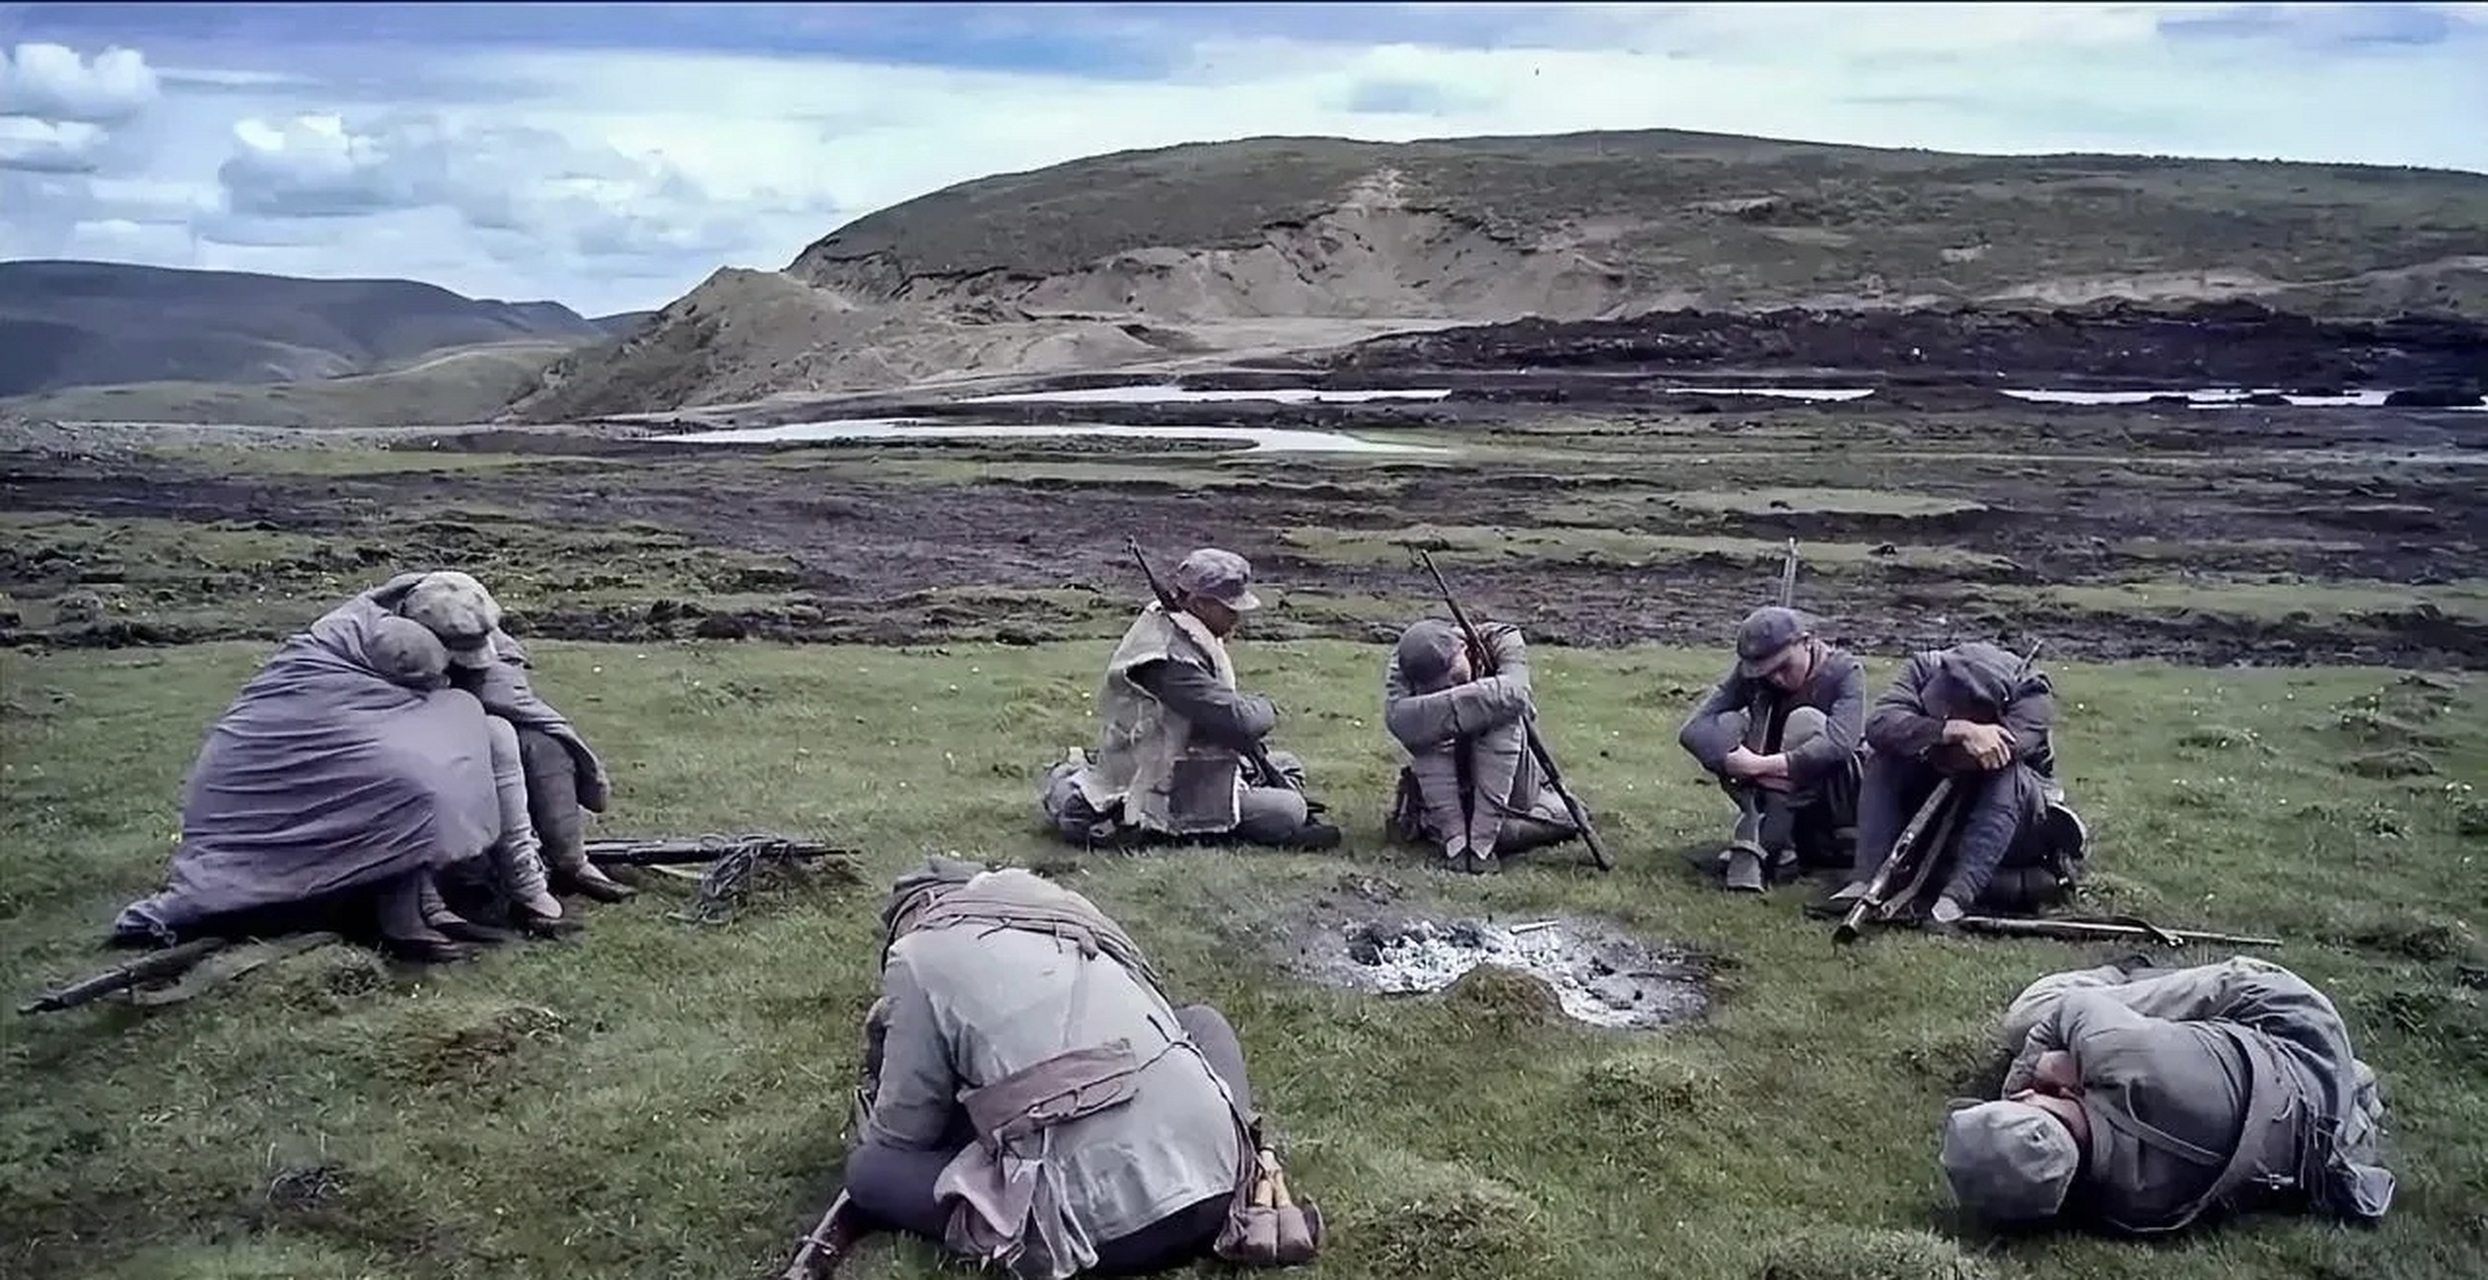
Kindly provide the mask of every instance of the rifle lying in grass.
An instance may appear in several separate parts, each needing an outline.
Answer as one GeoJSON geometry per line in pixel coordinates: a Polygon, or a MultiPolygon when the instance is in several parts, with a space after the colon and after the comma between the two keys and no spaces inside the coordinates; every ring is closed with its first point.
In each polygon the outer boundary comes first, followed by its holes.
{"type": "MultiPolygon", "coordinates": [[[[1612,870],[1614,862],[1590,818],[1566,782],[1536,728],[1533,714],[1525,714],[1522,720],[1526,743],[1547,783],[1563,801],[1573,826],[1578,830],[1600,870],[1612,870]]],[[[1480,678],[1497,674],[1490,648],[1455,599],[1447,583],[1427,551],[1420,547],[1411,548],[1422,567],[1432,576],[1452,617],[1462,632],[1480,678]]]]}
{"type": "MultiPolygon", "coordinates": [[[[1938,815],[1949,809],[1957,789],[1955,775],[1943,776],[1895,841],[1866,888],[1835,928],[1834,941],[1845,944],[1862,936],[1869,914],[1890,920],[1928,876],[1942,850],[1944,839],[1927,840],[1927,830],[1938,815]],[[1895,894],[1895,888],[1909,891],[1895,894]]],[[[2016,680],[2029,671],[2045,641],[2036,642],[2016,669],[2016,680]]]]}
{"type": "Polygon", "coordinates": [[[67,1010],[119,993],[127,1003],[148,1008],[178,1003],[273,961],[341,941],[340,935],[328,932],[311,932],[255,941],[210,935],[137,955],[98,974],[41,995],[19,1008],[21,1015],[67,1010]]]}
{"type": "Polygon", "coordinates": [[[1969,931],[2011,936],[2029,936],[2075,940],[2136,938],[2173,948],[2197,943],[2273,947],[2284,945],[2280,938],[2228,934],[2204,931],[2166,929],[2133,916],[2098,919],[2071,917],[2037,917],[2025,918],[1966,915],[1955,922],[1957,927],[1969,931]]]}
{"type": "MultiPolygon", "coordinates": [[[[1240,754],[1258,775],[1259,785],[1280,787],[1303,792],[1293,777],[1280,772],[1270,760],[1265,749],[1257,742],[1241,750],[1240,754]]],[[[1134,537],[1127,534],[1127,549],[1139,567],[1153,595],[1166,613],[1172,615],[1182,611],[1181,602],[1163,585],[1134,537]]]]}
{"type": "Polygon", "coordinates": [[[675,919],[711,925],[726,920],[760,863],[786,865],[813,859],[830,859],[851,876],[860,864],[859,851],[770,833],[749,833],[737,836],[709,835],[693,837],[586,840],[584,850],[591,862],[609,866],[639,866],[699,883],[698,897],[686,912],[673,913],[675,919]],[[676,869],[678,864],[706,864],[698,875],[676,869]]]}

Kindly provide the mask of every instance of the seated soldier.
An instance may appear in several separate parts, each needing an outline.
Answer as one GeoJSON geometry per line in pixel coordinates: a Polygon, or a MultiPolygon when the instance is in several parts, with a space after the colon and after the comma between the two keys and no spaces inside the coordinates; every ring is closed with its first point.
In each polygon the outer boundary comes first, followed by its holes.
{"type": "Polygon", "coordinates": [[[1240,1190],[1254,1179],[1259,1130],[1238,1038],[1221,1014],[1204,1004],[1173,1008],[1138,945],[1087,899],[1030,873],[938,858],[899,878],[884,909],[883,994],[868,1017],[866,1068],[844,1191],[862,1215],[1023,1277],[1147,1273],[1201,1258],[1219,1244],[1240,1190]]]}
{"type": "Polygon", "coordinates": [[[572,723],[535,693],[526,673],[530,666],[524,646],[501,629],[502,610],[484,587],[469,575],[447,570],[426,575],[408,591],[398,611],[440,637],[449,655],[449,683],[476,696],[494,719],[496,782],[510,796],[523,797],[526,815],[539,842],[541,865],[516,868],[528,887],[528,899],[558,918],[561,909],[544,889],[576,892],[599,901],[616,902],[633,897],[636,891],[607,876],[586,857],[583,811],[603,812],[609,800],[609,780],[601,761],[572,723]],[[505,728],[514,737],[514,756],[500,736],[505,728]]]}
{"type": "Polygon", "coordinates": [[[341,605],[283,643],[214,724],[187,781],[180,843],[164,891],[124,908],[113,930],[119,943],[167,942],[201,934],[333,927],[340,912],[372,912],[382,947],[409,959],[442,961],[472,954],[458,942],[506,938],[449,910],[435,876],[454,867],[478,865],[517,901],[517,923],[548,926],[560,909],[542,890],[535,836],[518,778],[516,735],[470,692],[448,687],[451,654],[430,629],[402,615],[399,608],[426,576],[406,573],[341,605]]]}
{"type": "Polygon", "coordinates": [[[2389,1210],[2396,1179],[2376,1162],[2383,1108],[2372,1069],[2356,1058],[2344,1024],[2329,999],[2296,975],[2266,961],[2240,958],[2174,970],[2102,968],[2046,976],[2025,989],[2006,1016],[2006,1048],[2019,1048],[1995,1101],[1960,1100],[1945,1121],[1940,1163],[1958,1203],[1981,1218],[2013,1224],[2045,1221],[2136,1234],[2174,1233],[2206,1214],[2282,1210],[2373,1223],[2389,1210]]]}
{"type": "Polygon", "coordinates": [[[1739,807],[1739,820],[1730,845],[1717,856],[1727,888],[1762,892],[1768,871],[1784,878],[1806,865],[1850,866],[1855,832],[1865,700],[1865,670],[1858,658],[1815,637],[1805,617],[1786,607],[1768,606],[1754,611],[1741,623],[1736,640],[1737,661],[1680,728],[1679,744],[1717,778],[1739,807]]]}
{"type": "Polygon", "coordinates": [[[1383,720],[1410,758],[1402,770],[1392,826],[1395,838],[1440,850],[1448,868],[1480,875],[1500,871],[1500,858],[1555,844],[1578,834],[1561,799],[1542,779],[1527,744],[1525,722],[1534,712],[1525,638],[1516,626],[1489,623],[1480,628],[1495,674],[1482,678],[1464,637],[1452,623],[1426,618],[1405,629],[1385,670],[1383,720]]]}
{"type": "Polygon", "coordinates": [[[1269,847],[1316,850],[1338,845],[1341,831],[1317,817],[1321,807],[1307,802],[1303,764],[1289,752],[1263,752],[1262,743],[1276,725],[1278,712],[1267,698],[1239,692],[1225,640],[1260,601],[1250,587],[1251,565],[1235,553],[1204,547],[1185,558],[1173,574],[1174,613],[1153,600],[1132,623],[1111,657],[1097,697],[1102,729],[1093,763],[1075,751],[1050,771],[1039,800],[1050,827],[1065,840],[1082,845],[1130,844],[1164,840],[1232,840],[1269,847]],[[1262,763],[1283,776],[1263,776],[1262,763]]]}
{"type": "Polygon", "coordinates": [[[1971,642],[1947,650],[1916,653],[1869,712],[1864,732],[1869,746],[1858,801],[1858,838],[1849,881],[1826,898],[1828,908],[1841,908],[1861,898],[1909,820],[1943,776],[1954,778],[1957,818],[1939,877],[1940,893],[1927,912],[1937,929],[1948,928],[1973,906],[2023,911],[2044,903],[2081,853],[2062,833],[2080,831],[2059,803],[2052,738],[2055,706],[2050,679],[2035,669],[2024,671],[2020,657],[1991,643],[1971,642]]]}

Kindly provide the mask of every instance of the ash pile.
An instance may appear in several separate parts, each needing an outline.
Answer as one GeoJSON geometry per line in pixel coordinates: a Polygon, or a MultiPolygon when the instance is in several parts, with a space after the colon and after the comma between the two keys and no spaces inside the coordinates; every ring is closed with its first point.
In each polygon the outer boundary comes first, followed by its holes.
{"type": "Polygon", "coordinates": [[[1350,922],[1341,930],[1342,951],[1323,974],[1346,987],[1381,994],[1418,994],[1439,992],[1481,964],[1522,971],[1548,984],[1567,1017],[1608,1028],[1653,1029],[1697,1016],[1707,1004],[1698,960],[1689,953],[1662,950],[1591,922],[1560,919],[1505,925],[1469,920],[1444,921],[1412,917],[1350,922]]]}

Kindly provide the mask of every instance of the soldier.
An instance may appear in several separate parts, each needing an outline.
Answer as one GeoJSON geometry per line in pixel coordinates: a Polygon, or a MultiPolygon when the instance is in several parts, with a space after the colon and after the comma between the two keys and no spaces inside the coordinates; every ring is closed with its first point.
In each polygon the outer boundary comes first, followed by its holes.
{"type": "Polygon", "coordinates": [[[2050,975],[2026,987],[2006,1015],[2006,1046],[2019,1048],[1995,1101],[1958,1100],[1945,1123],[1940,1163],[1958,1203],[1976,1215],[2001,1222],[2060,1221],[2135,1235],[2175,1232],[2206,1214],[2282,1210],[2373,1222],[2388,1212],[2396,1179],[2376,1161],[2383,1110],[2373,1070],[2356,1058],[2343,1021],[2327,997],[2296,975],[2269,962],[2237,956],[2224,962],[2172,970],[2102,968],[2050,975]]]}
{"type": "MultiPolygon", "coordinates": [[[[884,910],[883,995],[867,1018],[865,1072],[845,1192],[865,1215],[1016,1275],[1057,1280],[1075,1273],[1134,1274],[1174,1267],[1218,1250],[1242,1188],[1252,1185],[1260,1133],[1240,1044],[1225,1018],[1205,1004],[1173,1008],[1138,945],[1086,898],[1022,870],[987,871],[972,863],[938,858],[897,880],[884,910]]],[[[1320,1233],[1315,1217],[1310,1238],[1292,1241],[1294,1255],[1308,1256],[1320,1233]]]]}
{"type": "Polygon", "coordinates": [[[1787,607],[1769,606],[1753,611],[1739,627],[1735,663],[1680,728],[1679,742],[1738,801],[1740,820],[1729,846],[1717,856],[1725,885],[1732,889],[1761,892],[1767,873],[1785,878],[1806,862],[1847,868],[1855,840],[1865,697],[1864,666],[1853,654],[1817,639],[1804,616],[1787,607]],[[1756,715],[1764,718],[1759,750],[1747,747],[1756,715]]]}
{"type": "Polygon", "coordinates": [[[1954,778],[1959,817],[1938,899],[1927,913],[1934,928],[1947,928],[1983,900],[2001,910],[2025,910],[2044,903],[2062,878],[2070,878],[2084,838],[2055,781],[2052,731],[2056,710],[2050,678],[1996,645],[1976,641],[1945,650],[1915,653],[1868,715],[1864,733],[1869,747],[1858,802],[1858,838],[1849,882],[1825,898],[1826,909],[1840,909],[1862,897],[1908,820],[1943,776],[1954,778]]]}
{"type": "Polygon", "coordinates": [[[1268,752],[1262,758],[1283,777],[1263,777],[1253,757],[1277,723],[1277,710],[1267,698],[1239,691],[1225,642],[1247,613],[1260,607],[1246,558],[1221,549],[1205,547],[1188,555],[1173,573],[1174,612],[1153,600],[1132,623],[1111,657],[1098,694],[1100,737],[1093,763],[1076,751],[1050,771],[1040,801],[1051,829],[1072,844],[1118,844],[1170,839],[1197,841],[1228,839],[1266,847],[1318,850],[1337,846],[1342,835],[1304,795],[1304,766],[1291,752],[1268,752]]]}
{"type": "Polygon", "coordinates": [[[1502,859],[1561,842],[1579,834],[1559,796],[1544,782],[1527,745],[1525,723],[1534,712],[1525,638],[1516,626],[1488,623],[1479,630],[1490,651],[1490,663],[1475,662],[1463,635],[1451,623],[1426,618],[1405,629],[1385,670],[1383,707],[1386,727],[1410,756],[1402,771],[1391,827],[1397,839],[1439,850],[1448,869],[1474,874],[1498,873],[1502,859]],[[1477,671],[1490,664],[1496,674],[1480,678],[1477,671]]]}

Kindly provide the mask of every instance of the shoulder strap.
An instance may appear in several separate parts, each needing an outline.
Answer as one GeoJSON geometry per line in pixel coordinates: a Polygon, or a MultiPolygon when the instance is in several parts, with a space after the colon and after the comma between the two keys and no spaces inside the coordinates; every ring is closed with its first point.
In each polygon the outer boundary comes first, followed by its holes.
{"type": "Polygon", "coordinates": [[[2122,1098],[2116,1106],[2100,1108],[2097,1113],[2122,1132],[2147,1145],[2201,1167],[2219,1167],[2219,1173],[2205,1191],[2176,1210],[2166,1221],[2146,1227],[2117,1222],[2119,1228],[2142,1235],[2180,1230],[2249,1181],[2262,1175],[2263,1129],[2290,1118],[2298,1103],[2277,1073],[2267,1048],[2226,1023],[2213,1023],[2239,1051],[2246,1081],[2242,1123],[2233,1149],[2226,1157],[2178,1138],[2136,1118],[2122,1098]]]}

